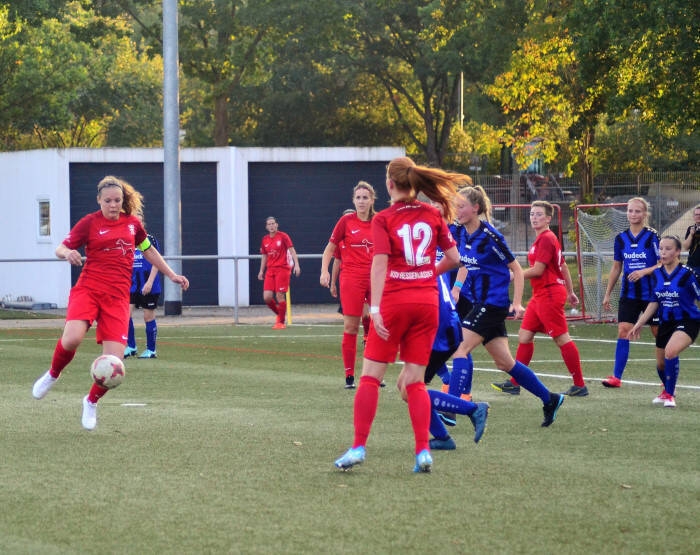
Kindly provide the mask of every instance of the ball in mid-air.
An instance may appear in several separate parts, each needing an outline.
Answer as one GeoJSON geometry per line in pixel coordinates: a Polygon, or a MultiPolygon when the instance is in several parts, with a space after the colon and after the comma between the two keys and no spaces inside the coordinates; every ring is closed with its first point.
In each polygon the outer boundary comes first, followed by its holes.
{"type": "Polygon", "coordinates": [[[91,376],[95,383],[111,390],[121,384],[125,376],[125,368],[121,359],[113,355],[101,355],[94,360],[91,366],[90,371],[91,376]]]}

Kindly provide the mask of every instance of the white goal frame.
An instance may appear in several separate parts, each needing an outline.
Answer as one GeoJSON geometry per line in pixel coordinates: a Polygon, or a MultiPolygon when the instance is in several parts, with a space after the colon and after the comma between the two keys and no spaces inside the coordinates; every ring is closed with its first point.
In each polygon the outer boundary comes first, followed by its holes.
{"type": "Polygon", "coordinates": [[[581,314],[584,319],[599,322],[616,322],[619,299],[619,279],[612,292],[610,302],[612,311],[605,311],[602,304],[607,286],[609,275],[614,259],[614,243],[616,235],[627,228],[617,230],[611,227],[605,241],[593,240],[585,227],[581,225],[580,213],[595,210],[610,210],[626,207],[628,203],[609,203],[607,204],[580,204],[575,206],[574,217],[576,236],[576,247],[579,282],[579,295],[581,307],[581,314]]]}

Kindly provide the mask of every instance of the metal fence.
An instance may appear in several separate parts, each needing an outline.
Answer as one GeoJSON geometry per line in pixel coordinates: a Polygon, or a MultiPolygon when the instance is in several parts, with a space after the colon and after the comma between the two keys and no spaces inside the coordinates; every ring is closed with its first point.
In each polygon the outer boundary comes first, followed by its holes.
{"type": "MultiPolygon", "coordinates": [[[[700,172],[652,172],[637,174],[629,173],[601,174],[595,177],[592,203],[613,203],[626,202],[630,197],[639,196],[647,200],[651,207],[650,225],[662,234],[675,234],[682,237],[688,225],[692,224],[692,208],[700,202],[700,172]]],[[[562,213],[564,250],[575,250],[573,211],[573,206],[584,201],[581,197],[581,183],[575,179],[552,175],[522,174],[514,187],[512,176],[490,175],[472,175],[475,184],[481,185],[485,189],[493,204],[514,204],[529,203],[535,200],[546,200],[559,205],[562,213]]],[[[514,211],[508,214],[509,225],[502,231],[513,250],[527,250],[529,245],[523,244],[523,238],[528,235],[529,222],[522,212],[514,211]]],[[[493,213],[496,219],[501,220],[503,214],[493,213]]]]}

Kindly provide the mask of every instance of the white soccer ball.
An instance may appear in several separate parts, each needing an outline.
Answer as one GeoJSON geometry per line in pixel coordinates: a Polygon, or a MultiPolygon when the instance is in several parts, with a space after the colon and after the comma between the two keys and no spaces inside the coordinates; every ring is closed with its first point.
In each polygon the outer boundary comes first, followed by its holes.
{"type": "Polygon", "coordinates": [[[94,360],[91,366],[90,371],[91,376],[95,383],[106,388],[111,389],[115,388],[122,383],[125,376],[125,368],[121,359],[113,355],[101,355],[94,360]]]}
{"type": "Polygon", "coordinates": [[[573,316],[577,316],[579,315],[579,311],[575,308],[571,308],[570,311],[570,315],[573,316]]]}

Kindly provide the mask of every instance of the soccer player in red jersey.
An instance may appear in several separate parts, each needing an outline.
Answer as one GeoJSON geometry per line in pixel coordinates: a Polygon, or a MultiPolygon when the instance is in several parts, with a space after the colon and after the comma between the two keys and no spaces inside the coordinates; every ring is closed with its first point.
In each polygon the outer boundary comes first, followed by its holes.
{"type": "Polygon", "coordinates": [[[260,250],[262,257],[258,280],[264,280],[263,289],[263,300],[267,305],[277,316],[273,329],[284,329],[287,306],[286,299],[286,293],[289,288],[293,262],[293,271],[295,276],[300,276],[300,267],[298,258],[291,239],[287,234],[279,230],[278,221],[273,217],[267,217],[266,222],[267,235],[263,237],[260,250]]]}
{"type": "Polygon", "coordinates": [[[320,284],[324,287],[331,287],[331,276],[328,270],[329,265],[342,244],[342,270],[340,274],[340,295],[344,324],[343,337],[341,347],[345,373],[345,387],[352,390],[355,386],[355,364],[357,348],[357,336],[365,305],[370,300],[370,272],[373,254],[372,223],[376,193],[373,187],[365,181],[361,181],[353,188],[353,202],[356,210],[342,216],[335,226],[323,253],[320,278],[320,284]]]}
{"type": "MultiPolygon", "coordinates": [[[[189,288],[187,277],[175,273],[149,241],[140,220],[134,214],[142,212],[142,196],[129,183],[112,176],[106,176],[97,184],[97,200],[101,209],[80,219],[56,250],[57,257],[77,266],[83,266],[81,253],[77,249],[84,246],[86,261],[76,285],[70,290],[64,331],[55,348],[50,369],[35,382],[32,393],[37,400],[43,398],[53,386],[63,370],[71,361],[92,323],[97,322],[96,341],[103,346],[101,352],[123,358],[127,335],[130,309],[129,305],[132,270],[135,248],[141,250],[145,259],[185,291],[189,288]]],[[[88,394],[83,400],[82,426],[90,431],[96,427],[96,403],[108,390],[94,382],[88,394]]]]}
{"type": "Polygon", "coordinates": [[[393,205],[375,215],[372,222],[374,253],[371,270],[371,326],[364,354],[362,374],[354,401],[354,440],[351,448],[334,463],[337,468],[347,470],[364,461],[366,444],[378,405],[379,389],[389,363],[394,362],[398,352],[404,364],[397,381],[397,387],[407,404],[415,440],[415,472],[431,472],[433,462],[429,448],[430,399],[424,383],[424,377],[438,325],[438,309],[437,276],[457,266],[460,259],[455,243],[439,210],[415,199],[420,192],[441,205],[448,220],[452,219],[453,208],[452,201],[457,183],[464,182],[465,176],[423,166],[417,166],[410,158],[400,157],[391,161],[387,167],[386,186],[393,205]],[[436,265],[436,252],[439,246],[445,256],[436,265]]]}
{"type": "MultiPolygon", "coordinates": [[[[516,353],[516,360],[528,366],[534,353],[534,339],[537,332],[545,333],[551,337],[560,349],[563,360],[573,379],[573,384],[564,394],[570,396],[584,397],[589,394],[583,378],[579,352],[576,345],[569,334],[564,307],[567,301],[576,306],[580,302],[573,290],[573,284],[557,237],[549,228],[554,211],[550,202],[538,200],[531,203],[530,222],[536,234],[536,238],[528,253],[529,268],[523,271],[524,278],[531,280],[533,296],[527,306],[519,332],[519,344],[516,353]]],[[[520,387],[512,377],[510,381],[492,384],[494,388],[512,394],[519,394],[520,387]]]]}

